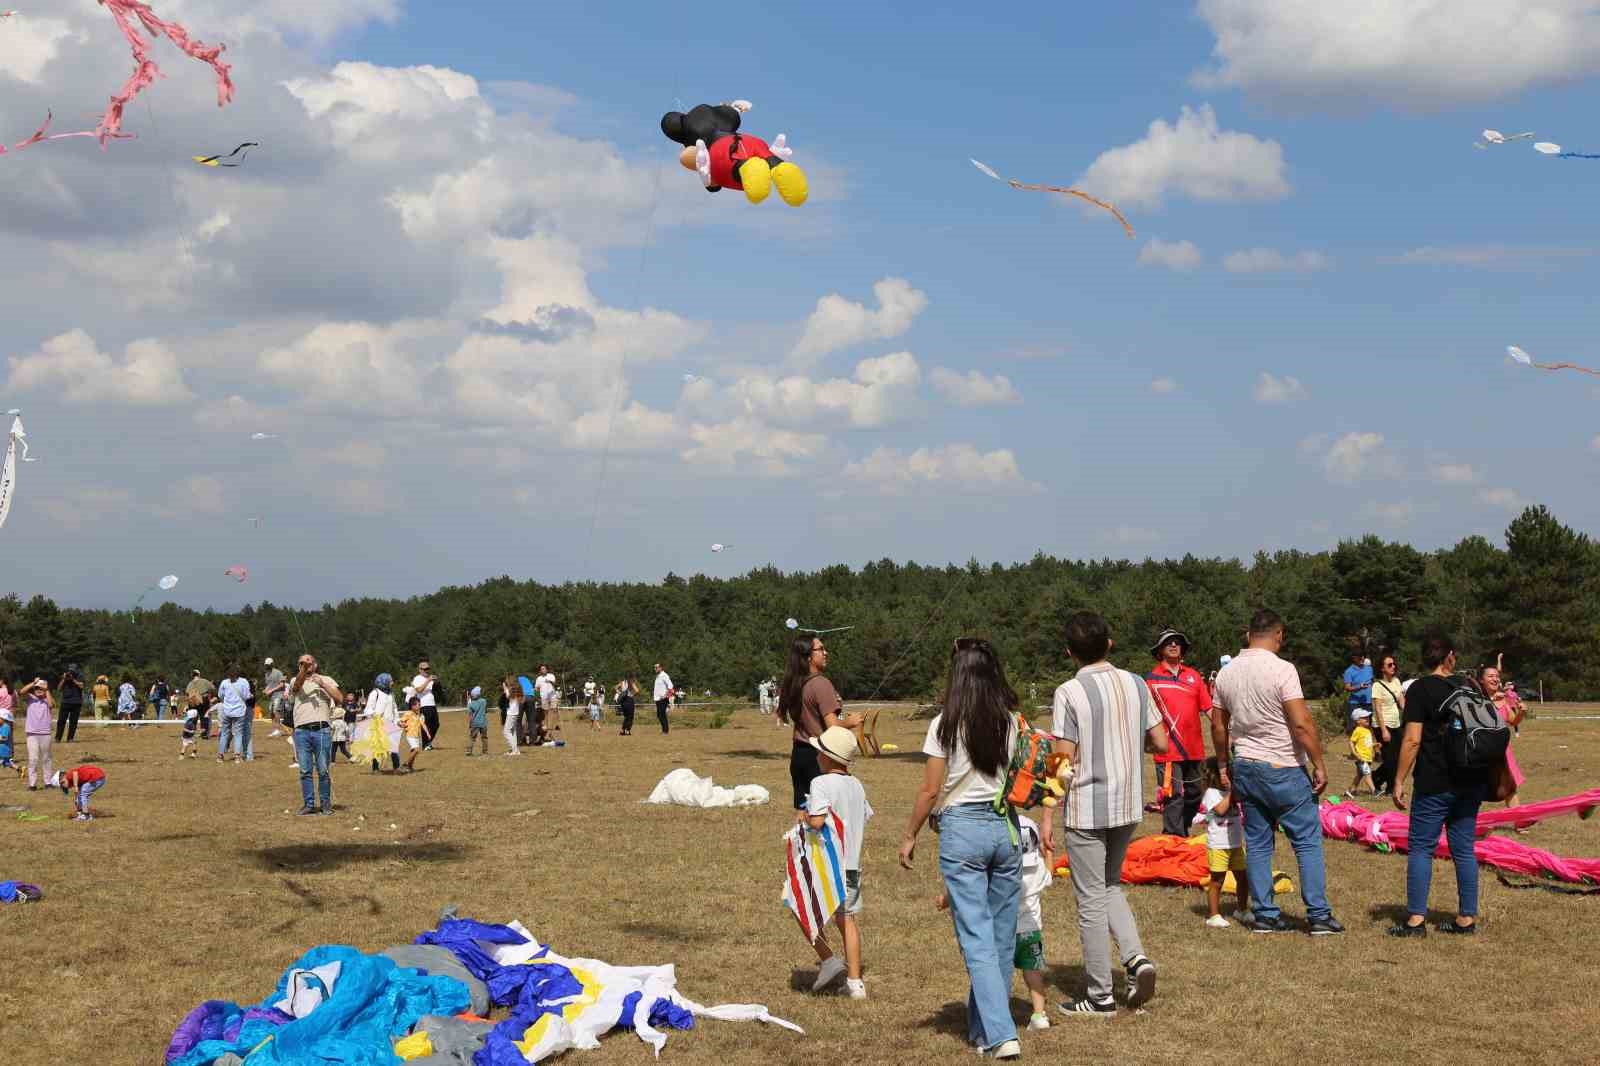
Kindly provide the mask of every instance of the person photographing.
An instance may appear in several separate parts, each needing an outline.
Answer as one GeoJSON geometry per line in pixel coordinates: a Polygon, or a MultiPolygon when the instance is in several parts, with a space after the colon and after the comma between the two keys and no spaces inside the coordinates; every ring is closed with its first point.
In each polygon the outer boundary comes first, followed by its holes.
{"type": "Polygon", "coordinates": [[[316,658],[308,653],[299,657],[296,674],[289,687],[289,694],[293,704],[294,743],[300,776],[303,805],[300,815],[318,814],[317,799],[320,799],[320,814],[332,814],[330,766],[332,746],[330,729],[333,710],[343,702],[343,695],[333,678],[320,674],[316,658]],[[313,794],[312,779],[313,771],[317,776],[317,795],[313,794]]]}

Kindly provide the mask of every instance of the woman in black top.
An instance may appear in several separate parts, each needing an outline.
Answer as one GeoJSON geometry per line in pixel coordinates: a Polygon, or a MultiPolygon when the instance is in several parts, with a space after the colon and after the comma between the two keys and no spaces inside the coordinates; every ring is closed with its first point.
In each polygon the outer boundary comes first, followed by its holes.
{"type": "Polygon", "coordinates": [[[1442,711],[1445,703],[1463,682],[1453,678],[1457,657],[1450,638],[1440,633],[1423,639],[1422,664],[1432,672],[1414,682],[1406,694],[1403,742],[1393,796],[1397,808],[1407,809],[1407,778],[1411,777],[1415,796],[1410,800],[1409,843],[1407,862],[1407,920],[1389,929],[1390,936],[1419,938],[1427,934],[1426,917],[1433,864],[1433,853],[1443,827],[1456,873],[1458,896],[1457,919],[1437,925],[1439,933],[1474,934],[1478,900],[1478,866],[1474,850],[1477,815],[1488,791],[1488,770],[1453,767],[1446,751],[1446,734],[1451,721],[1442,711]]]}
{"type": "Polygon", "coordinates": [[[64,738],[69,742],[74,740],[82,708],[84,687],[76,664],[70,664],[57,685],[59,710],[54,740],[59,744],[64,738]]]}

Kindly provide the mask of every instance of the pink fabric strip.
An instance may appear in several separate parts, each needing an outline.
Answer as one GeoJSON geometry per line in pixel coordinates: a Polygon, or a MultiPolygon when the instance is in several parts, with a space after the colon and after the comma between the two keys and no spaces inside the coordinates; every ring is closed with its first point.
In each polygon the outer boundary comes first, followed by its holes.
{"type": "Polygon", "coordinates": [[[103,147],[106,140],[119,135],[124,108],[140,92],[162,76],[158,66],[149,56],[147,44],[129,17],[136,18],[152,38],[164,36],[186,54],[211,66],[216,74],[218,107],[231,102],[234,92],[229,65],[220,61],[223,45],[210,46],[191,40],[187,30],[179,24],[158,19],[148,5],[137,0],[99,0],[112,14],[130,47],[135,64],[133,72],[111,101],[95,131],[103,147]]]}

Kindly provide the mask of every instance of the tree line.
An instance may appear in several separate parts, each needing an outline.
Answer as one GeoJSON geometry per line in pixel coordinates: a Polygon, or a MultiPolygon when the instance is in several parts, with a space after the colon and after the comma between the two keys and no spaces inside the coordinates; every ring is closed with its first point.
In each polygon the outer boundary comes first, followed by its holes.
{"type": "Polygon", "coordinates": [[[1395,650],[1406,674],[1417,672],[1416,643],[1424,632],[1440,628],[1455,636],[1463,665],[1506,658],[1507,671],[1529,694],[1541,680],[1547,698],[1600,699],[1600,546],[1537,505],[1510,522],[1502,549],[1479,535],[1432,553],[1369,535],[1321,552],[1257,552],[1253,559],[1067,560],[1040,553],[1026,563],[932,567],[884,559],[855,570],[841,564],[810,573],[785,573],[769,566],[732,579],[669,574],[659,583],[569,583],[556,587],[502,577],[404,600],[361,598],[297,612],[267,601],[231,614],[167,605],[139,612],[63,608],[43,596],[0,598],[0,671],[9,677],[57,676],[72,661],[88,675],[133,676],[144,688],[160,673],[182,685],[193,667],[214,678],[233,660],[255,677],[266,655],[289,668],[305,643],[331,675],[350,687],[366,687],[380,671],[407,677],[419,659],[429,658],[452,701],[469,687],[547,664],[565,681],[591,673],[608,684],[632,672],[647,689],[654,662],[663,662],[679,686],[753,699],[758,680],[782,672],[791,616],[807,627],[855,627],[829,636],[831,676],[845,698],[928,698],[938,690],[952,638],[964,634],[986,635],[999,647],[1012,682],[1025,696],[1031,683],[1041,696],[1070,674],[1061,636],[1066,616],[1085,607],[1105,614],[1118,643],[1112,659],[1141,673],[1149,665],[1148,645],[1162,626],[1177,625],[1194,641],[1189,661],[1206,670],[1239,648],[1250,611],[1268,605],[1287,619],[1287,656],[1297,663],[1309,697],[1332,693],[1351,650],[1395,650]]]}

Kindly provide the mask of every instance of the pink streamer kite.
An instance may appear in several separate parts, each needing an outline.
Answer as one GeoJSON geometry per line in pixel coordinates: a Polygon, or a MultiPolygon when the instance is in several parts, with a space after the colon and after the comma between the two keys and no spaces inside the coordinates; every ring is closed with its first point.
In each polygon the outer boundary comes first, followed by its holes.
{"type": "Polygon", "coordinates": [[[190,39],[187,29],[176,23],[166,22],[156,17],[149,5],[136,0],[99,0],[112,14],[130,47],[136,68],[118,93],[110,99],[110,104],[95,131],[103,147],[106,140],[119,135],[124,107],[140,92],[162,76],[157,64],[150,58],[146,42],[131,21],[136,18],[152,38],[165,36],[184,53],[211,66],[216,73],[218,107],[231,101],[234,91],[229,65],[219,61],[224,45],[209,46],[190,39]]]}
{"type": "MultiPolygon", "coordinates": [[[[45,123],[29,138],[12,146],[11,151],[18,151],[44,141],[82,137],[96,137],[97,133],[93,131],[82,131],[50,135],[46,133],[53,119],[53,113],[48,111],[45,123]]],[[[118,138],[131,138],[131,134],[116,133],[112,135],[118,138]]],[[[6,154],[7,150],[4,144],[0,144],[0,155],[6,154]]]]}
{"type": "MultiPolygon", "coordinates": [[[[1487,837],[1488,831],[1501,826],[1526,826],[1552,817],[1575,812],[1586,818],[1600,803],[1600,789],[1593,790],[1539,803],[1480,813],[1476,828],[1475,855],[1482,864],[1516,873],[1553,878],[1567,883],[1600,884],[1600,859],[1565,858],[1504,837],[1487,837]]],[[[1324,801],[1319,809],[1324,835],[1404,852],[1409,850],[1409,816],[1397,811],[1375,814],[1351,802],[1335,803],[1324,801]]],[[[1449,858],[1450,852],[1443,833],[1433,852],[1435,858],[1449,858]]]]}

